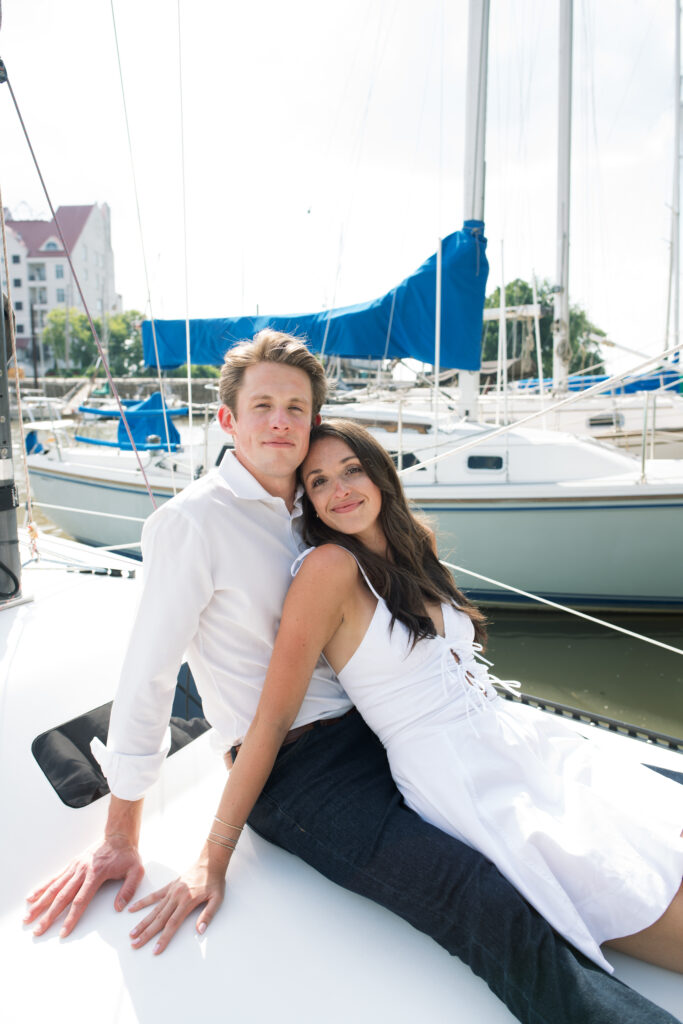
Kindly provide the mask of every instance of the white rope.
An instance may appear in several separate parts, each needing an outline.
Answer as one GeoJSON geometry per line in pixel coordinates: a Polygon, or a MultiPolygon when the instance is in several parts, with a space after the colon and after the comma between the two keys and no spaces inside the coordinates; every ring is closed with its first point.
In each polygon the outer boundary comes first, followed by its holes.
{"type": "Polygon", "coordinates": [[[462,572],[485,582],[493,584],[505,590],[512,592],[548,606],[610,629],[669,651],[683,655],[683,649],[662,642],[580,611],[539,596],[465,568],[442,560],[443,565],[454,571],[462,572]]]}
{"type": "Polygon", "coordinates": [[[132,541],[115,545],[97,545],[97,550],[100,551],[116,552],[121,550],[126,551],[132,548],[137,548],[141,547],[141,541],[132,541]]]}
{"type": "Polygon", "coordinates": [[[186,314],[185,318],[186,332],[187,389],[188,401],[188,426],[190,441],[189,449],[190,467],[190,475],[194,477],[194,453],[192,441],[193,427],[192,392],[192,374],[190,340],[188,265],[186,193],[185,152],[182,63],[180,0],[177,0],[178,50],[179,103],[180,109],[181,163],[182,189],[183,231],[183,245],[185,296],[186,314]]]}
{"type": "Polygon", "coordinates": [[[399,475],[403,476],[429,466],[457,453],[463,452],[519,427],[539,417],[547,415],[562,407],[575,403],[588,396],[605,390],[632,373],[637,373],[667,355],[683,350],[683,343],[667,349],[658,355],[652,357],[632,370],[617,374],[582,391],[578,392],[547,407],[540,409],[504,426],[488,431],[482,431],[474,440],[458,445],[447,451],[428,459],[418,462],[401,470],[399,475]]]}
{"type": "Polygon", "coordinates": [[[103,512],[82,508],[51,504],[34,501],[33,506],[45,509],[61,510],[81,514],[129,521],[142,523],[146,521],[145,517],[130,516],[109,512],[103,512]]]}

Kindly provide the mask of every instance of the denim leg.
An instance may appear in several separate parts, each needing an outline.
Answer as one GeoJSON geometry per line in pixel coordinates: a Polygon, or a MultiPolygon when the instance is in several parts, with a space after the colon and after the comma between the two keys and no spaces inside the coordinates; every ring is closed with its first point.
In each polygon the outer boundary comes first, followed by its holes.
{"type": "Polygon", "coordinates": [[[282,750],[270,779],[248,822],[258,834],[296,855],[341,886],[369,898],[397,914],[469,965],[522,1022],[541,1024],[674,1024],[675,1018],[597,967],[556,933],[485,857],[425,822],[406,807],[392,780],[382,746],[356,713],[332,725],[317,727],[282,750]]]}

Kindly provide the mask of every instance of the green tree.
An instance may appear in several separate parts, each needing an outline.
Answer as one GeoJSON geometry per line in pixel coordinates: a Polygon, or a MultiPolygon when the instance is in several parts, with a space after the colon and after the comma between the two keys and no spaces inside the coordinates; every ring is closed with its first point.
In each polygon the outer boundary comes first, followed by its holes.
{"type": "Polygon", "coordinates": [[[57,366],[62,362],[62,369],[67,369],[67,316],[68,318],[68,369],[82,373],[96,361],[97,349],[86,315],[75,308],[67,310],[63,308],[56,308],[47,313],[42,339],[44,345],[49,345],[54,355],[57,366]]]}
{"type": "MultiPolygon", "coordinates": [[[[570,374],[593,366],[593,373],[604,372],[603,356],[600,347],[600,338],[605,337],[605,333],[591,322],[586,311],[577,305],[570,305],[570,374]]],[[[544,280],[537,285],[537,300],[542,308],[540,323],[541,348],[544,378],[552,376],[553,346],[552,324],[553,320],[553,297],[552,286],[548,280],[544,280]]],[[[509,359],[528,353],[528,358],[522,361],[530,363],[529,375],[538,373],[535,344],[532,332],[525,336],[525,324],[508,322],[506,326],[506,352],[509,359]]],[[[518,278],[505,286],[506,306],[530,305],[533,301],[533,290],[531,284],[518,278]]],[[[487,321],[484,326],[482,353],[482,360],[496,360],[498,353],[498,321],[487,321]]],[[[498,286],[485,300],[485,308],[498,308],[500,304],[500,290],[498,286]]],[[[528,331],[533,332],[533,324],[529,324],[528,331]]],[[[521,373],[526,376],[527,372],[524,368],[521,373]]]]}
{"type": "Polygon", "coordinates": [[[137,311],[132,310],[115,314],[107,318],[107,339],[104,338],[99,320],[95,323],[102,343],[107,342],[109,365],[113,377],[138,376],[147,376],[148,372],[144,365],[141,332],[142,315],[137,311]]]}
{"type": "MultiPolygon", "coordinates": [[[[63,371],[87,373],[95,369],[99,353],[86,315],[74,308],[68,311],[68,368],[67,363],[67,311],[61,307],[48,312],[42,342],[50,346],[58,367],[61,361],[63,371]]],[[[135,309],[107,317],[105,332],[101,318],[94,319],[94,325],[102,346],[108,353],[108,359],[112,375],[117,377],[132,376],[145,376],[151,372],[144,368],[141,334],[142,315],[135,309]]]]}

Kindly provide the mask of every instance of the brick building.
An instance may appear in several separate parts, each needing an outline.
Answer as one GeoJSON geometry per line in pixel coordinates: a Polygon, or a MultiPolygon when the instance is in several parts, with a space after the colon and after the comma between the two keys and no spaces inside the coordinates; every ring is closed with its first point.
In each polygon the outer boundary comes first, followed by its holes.
{"type": "MultiPolygon", "coordinates": [[[[12,300],[16,316],[16,337],[19,362],[28,365],[33,361],[33,338],[37,343],[42,372],[52,363],[40,353],[40,337],[47,313],[57,307],[84,309],[70,270],[54,220],[14,220],[7,209],[5,214],[9,268],[5,268],[4,257],[0,252],[0,268],[3,292],[7,292],[7,280],[9,275],[12,300]]],[[[95,318],[121,311],[121,296],[116,293],[110,231],[110,211],[107,203],[58,207],[56,215],[91,314],[95,318]]]]}

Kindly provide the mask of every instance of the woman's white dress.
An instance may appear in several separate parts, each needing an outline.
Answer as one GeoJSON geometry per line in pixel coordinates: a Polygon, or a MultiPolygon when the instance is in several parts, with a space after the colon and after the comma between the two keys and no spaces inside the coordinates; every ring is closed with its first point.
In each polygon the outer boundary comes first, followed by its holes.
{"type": "Polygon", "coordinates": [[[612,970],[598,946],[605,940],[635,933],[655,922],[670,904],[683,878],[683,787],[642,766],[610,757],[554,716],[499,698],[484,665],[478,662],[471,619],[450,605],[442,605],[445,635],[420,641],[412,647],[407,629],[397,621],[391,630],[391,614],[380,597],[363,641],[338,676],[346,692],[386,748],[392,774],[407,804],[421,817],[485,854],[553,927],[600,966],[612,970]]]}

